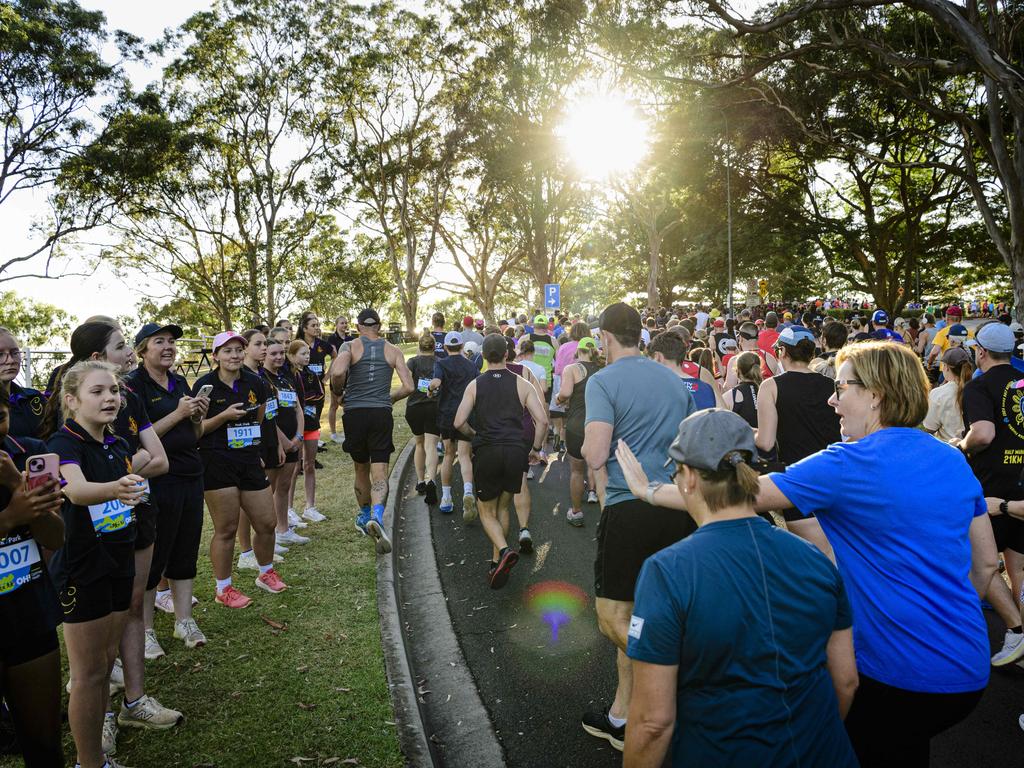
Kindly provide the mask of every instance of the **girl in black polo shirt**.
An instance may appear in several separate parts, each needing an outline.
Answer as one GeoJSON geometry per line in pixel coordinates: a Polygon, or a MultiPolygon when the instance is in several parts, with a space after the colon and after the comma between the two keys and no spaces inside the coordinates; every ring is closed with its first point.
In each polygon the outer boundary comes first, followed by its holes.
{"type": "Polygon", "coordinates": [[[63,521],[59,513],[63,500],[56,480],[29,491],[22,474],[29,456],[46,453],[45,444],[37,439],[9,437],[8,388],[0,383],[0,556],[0,642],[0,694],[10,709],[26,768],[61,768],[65,765],[61,744],[61,666],[56,627],[60,622],[59,603],[39,547],[58,549],[63,541],[63,521]]]}
{"type": "MultiPolygon", "coordinates": [[[[306,342],[300,339],[292,342],[288,349],[288,372],[293,376],[303,409],[303,427],[302,471],[304,479],[305,499],[305,507],[301,518],[310,522],[320,522],[326,519],[315,507],[316,482],[316,457],[319,434],[319,418],[324,396],[321,379],[309,370],[310,348],[306,342]]],[[[294,486],[289,498],[294,500],[294,486]]]]}
{"type": "Polygon", "coordinates": [[[290,506],[303,443],[303,405],[300,399],[296,383],[289,370],[287,354],[289,339],[276,336],[272,332],[263,371],[277,392],[278,405],[277,426],[279,433],[279,440],[285,451],[285,463],[276,476],[276,483],[272,483],[279,531],[282,523],[294,529],[305,528],[309,525],[300,519],[290,506]]]}
{"type": "Polygon", "coordinates": [[[65,526],[63,545],[50,562],[63,611],[65,644],[67,648],[72,681],[69,707],[69,722],[78,753],[78,762],[85,768],[103,767],[102,731],[111,671],[128,614],[134,573],[135,507],[144,493],[144,478],[132,473],[130,449],[126,441],[110,433],[121,404],[117,367],[104,362],[86,361],[73,365],[64,375],[60,396],[67,421],[49,440],[46,448],[60,457],[61,474],[66,483],[62,510],[65,526]]]}
{"type": "Polygon", "coordinates": [[[260,573],[255,582],[258,587],[272,593],[282,592],[287,587],[273,568],[274,542],[274,513],[272,492],[260,459],[261,424],[266,406],[262,379],[244,367],[246,340],[238,334],[226,330],[214,339],[213,354],[217,367],[194,383],[197,394],[206,386],[212,387],[209,409],[203,421],[199,449],[204,468],[204,495],[215,529],[210,548],[210,555],[217,586],[216,601],[230,608],[246,608],[252,600],[232,585],[231,571],[240,510],[244,506],[254,530],[254,549],[260,573]]]}

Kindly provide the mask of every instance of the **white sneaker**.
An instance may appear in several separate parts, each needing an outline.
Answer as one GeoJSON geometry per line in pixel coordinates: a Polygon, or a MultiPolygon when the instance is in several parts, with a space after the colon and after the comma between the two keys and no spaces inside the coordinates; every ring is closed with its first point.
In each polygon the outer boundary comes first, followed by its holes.
{"type": "Polygon", "coordinates": [[[179,724],[183,719],[182,713],[163,706],[154,697],[143,695],[134,706],[129,709],[123,701],[117,719],[117,724],[122,726],[156,730],[167,730],[179,724]]]}
{"type": "Polygon", "coordinates": [[[327,518],[314,507],[307,507],[303,513],[302,518],[313,523],[325,521],[327,518]]]}
{"type": "Polygon", "coordinates": [[[116,658],[111,671],[109,687],[111,697],[119,690],[123,690],[125,686],[124,677],[123,666],[120,658],[116,658]]]}
{"type": "Polygon", "coordinates": [[[465,523],[470,523],[474,521],[478,518],[478,512],[476,504],[476,500],[472,493],[464,495],[463,500],[463,519],[465,523]]]}
{"type": "Polygon", "coordinates": [[[1014,633],[1008,630],[1004,637],[1004,642],[1002,648],[991,659],[992,666],[1003,666],[1014,662],[1020,659],[1024,654],[1024,633],[1014,633]]]}
{"type": "Polygon", "coordinates": [[[275,556],[279,556],[284,554],[289,551],[288,547],[283,546],[275,541],[275,545],[274,550],[275,556]]]}
{"type": "Polygon", "coordinates": [[[102,731],[101,748],[105,755],[113,755],[116,751],[116,742],[118,734],[118,728],[116,716],[112,713],[105,713],[102,731]]]}
{"type": "Polygon", "coordinates": [[[280,543],[292,545],[304,545],[310,542],[309,538],[300,535],[290,528],[285,533],[275,533],[276,541],[280,543]]]}
{"type": "Polygon", "coordinates": [[[308,523],[304,522],[296,513],[293,508],[289,508],[288,511],[287,518],[289,527],[297,529],[302,529],[308,527],[308,523]]]}
{"type": "Polygon", "coordinates": [[[326,446],[326,442],[324,440],[320,439],[317,443],[318,448],[322,448],[326,446]]]}
{"type": "Polygon", "coordinates": [[[205,645],[207,641],[207,639],[203,632],[199,629],[194,619],[190,617],[181,621],[176,621],[174,627],[174,638],[183,640],[186,647],[192,649],[205,645]]]}
{"type": "Polygon", "coordinates": [[[341,444],[345,441],[345,436],[343,432],[341,433],[331,433],[331,440],[337,444],[341,444]]]}
{"type": "Polygon", "coordinates": [[[256,561],[254,551],[248,551],[250,552],[240,553],[237,564],[238,570],[258,570],[258,565],[256,561]]]}
{"type": "Polygon", "coordinates": [[[534,468],[531,465],[528,469],[528,471],[526,476],[527,480],[531,480],[535,478],[534,468]]]}
{"type": "Polygon", "coordinates": [[[162,593],[158,592],[155,599],[155,607],[160,610],[166,613],[173,614],[174,612],[172,592],[168,590],[162,593]]]}
{"type": "Polygon", "coordinates": [[[162,648],[153,629],[147,629],[145,632],[145,645],[144,656],[146,660],[153,660],[165,656],[165,652],[162,648]]]}
{"type": "Polygon", "coordinates": [[[587,496],[587,504],[595,504],[599,503],[598,494],[597,496],[596,490],[589,490],[587,496]]]}

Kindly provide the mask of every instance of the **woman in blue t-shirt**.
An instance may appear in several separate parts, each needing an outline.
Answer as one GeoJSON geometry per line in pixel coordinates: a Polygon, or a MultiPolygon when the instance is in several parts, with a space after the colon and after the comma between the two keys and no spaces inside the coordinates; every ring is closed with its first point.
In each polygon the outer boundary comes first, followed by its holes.
{"type": "MultiPolygon", "coordinates": [[[[929,384],[920,362],[907,347],[884,342],[867,342],[843,348],[836,357],[835,393],[830,401],[838,414],[845,440],[788,467],[786,473],[762,476],[756,506],[759,511],[795,508],[804,514],[815,513],[833,549],[850,598],[860,687],[845,723],[861,765],[928,765],[930,739],[971,714],[989,681],[990,651],[980,600],[996,571],[995,545],[981,488],[961,453],[917,428],[927,412],[929,384]]],[[[631,489],[662,505],[685,510],[687,500],[671,485],[648,490],[646,476],[627,448],[621,445],[617,454],[631,489]]]]}

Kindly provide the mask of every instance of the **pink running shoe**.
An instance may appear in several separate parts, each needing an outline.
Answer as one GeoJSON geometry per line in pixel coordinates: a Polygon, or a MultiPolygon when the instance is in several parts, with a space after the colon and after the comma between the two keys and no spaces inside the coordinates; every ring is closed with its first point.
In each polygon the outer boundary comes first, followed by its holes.
{"type": "Polygon", "coordinates": [[[229,608],[240,609],[246,608],[252,603],[252,599],[242,593],[231,584],[215,596],[215,601],[229,608]]]}
{"type": "Polygon", "coordinates": [[[287,586],[273,568],[260,575],[256,580],[256,586],[264,590],[273,594],[279,593],[285,590],[287,586]]]}

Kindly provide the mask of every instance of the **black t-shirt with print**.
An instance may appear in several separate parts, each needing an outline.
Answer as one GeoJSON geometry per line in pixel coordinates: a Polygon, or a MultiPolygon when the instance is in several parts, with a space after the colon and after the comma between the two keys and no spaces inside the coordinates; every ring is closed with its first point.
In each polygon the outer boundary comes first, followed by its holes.
{"type": "Polygon", "coordinates": [[[286,368],[282,367],[275,375],[264,369],[264,373],[273,382],[278,403],[278,408],[275,422],[285,436],[292,440],[298,433],[299,427],[295,411],[295,404],[299,403],[301,409],[302,405],[300,397],[296,387],[296,382],[286,368]]]}
{"type": "Polygon", "coordinates": [[[1022,475],[1024,471],[1024,416],[1021,405],[1024,394],[1024,378],[1009,364],[996,366],[964,386],[963,395],[963,417],[966,428],[976,421],[991,421],[995,426],[995,437],[990,445],[972,455],[969,460],[970,465],[981,484],[985,495],[1012,500],[1024,500],[1024,487],[1022,475]]]}
{"type": "MultiPolygon", "coordinates": [[[[168,373],[168,385],[166,389],[153,380],[146,369],[141,366],[125,375],[125,380],[131,388],[141,399],[150,421],[155,424],[176,410],[181,398],[193,395],[185,378],[172,371],[168,373]]],[[[193,424],[189,418],[183,418],[159,438],[168,457],[169,467],[167,475],[177,477],[199,477],[203,470],[197,449],[197,440],[193,424]]]]}
{"type": "Polygon", "coordinates": [[[199,439],[199,450],[204,462],[226,460],[244,463],[258,462],[261,442],[259,415],[260,406],[265,402],[265,385],[259,376],[243,366],[238,379],[230,386],[222,382],[216,369],[199,378],[194,385],[194,391],[198,392],[204,385],[211,385],[210,405],[205,419],[212,419],[237,403],[246,409],[245,415],[236,421],[228,421],[216,429],[208,431],[199,439]]]}

